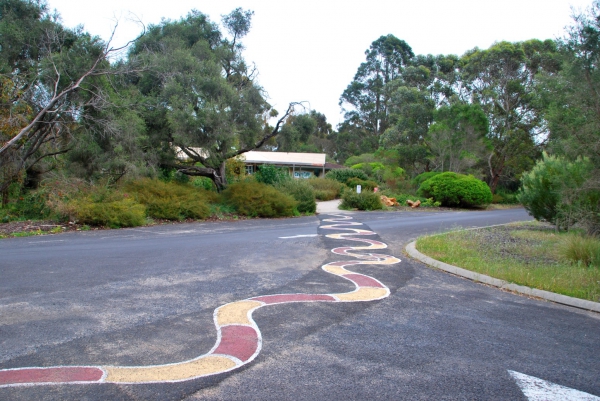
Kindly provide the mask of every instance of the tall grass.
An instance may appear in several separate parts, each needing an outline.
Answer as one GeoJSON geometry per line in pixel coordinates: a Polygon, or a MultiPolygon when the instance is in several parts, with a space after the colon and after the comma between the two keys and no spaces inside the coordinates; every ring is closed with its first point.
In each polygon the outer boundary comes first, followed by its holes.
{"type": "Polygon", "coordinates": [[[600,240],[595,237],[590,237],[579,235],[573,233],[570,235],[566,235],[562,242],[559,245],[558,249],[564,258],[574,264],[588,266],[592,266],[600,268],[600,240]]]}

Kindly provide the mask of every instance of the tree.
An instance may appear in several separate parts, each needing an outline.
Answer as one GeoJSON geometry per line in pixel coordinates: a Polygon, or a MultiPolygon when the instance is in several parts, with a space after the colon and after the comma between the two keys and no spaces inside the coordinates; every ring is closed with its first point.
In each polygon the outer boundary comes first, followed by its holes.
{"type": "Polygon", "coordinates": [[[502,177],[516,179],[520,173],[531,168],[539,152],[536,146],[541,140],[538,135],[543,134],[544,122],[541,116],[541,107],[536,98],[537,75],[542,71],[554,72],[559,68],[555,43],[551,40],[542,41],[532,40],[518,43],[501,42],[496,43],[486,50],[474,49],[462,56],[462,78],[469,95],[469,102],[480,105],[489,120],[489,129],[488,138],[492,148],[487,158],[487,172],[490,187],[494,193],[502,177]]]}
{"type": "Polygon", "coordinates": [[[462,103],[456,103],[449,106],[444,106],[437,109],[434,114],[434,122],[429,128],[426,138],[425,143],[429,151],[433,169],[442,172],[449,171],[459,173],[468,173],[482,158],[487,150],[486,136],[488,132],[488,122],[486,116],[478,105],[462,103]]]}
{"type": "Polygon", "coordinates": [[[3,202],[7,201],[6,192],[8,187],[22,171],[27,170],[31,177],[41,172],[33,169],[41,161],[68,151],[74,131],[90,110],[100,107],[103,101],[102,82],[107,75],[115,73],[108,61],[110,55],[121,50],[110,47],[110,42],[105,43],[77,28],[73,30],[65,28],[58,22],[58,16],[49,14],[45,2],[37,0],[0,0],[0,65],[2,92],[3,96],[0,113],[3,117],[2,125],[12,127],[0,133],[0,192],[4,193],[3,202]]]}
{"type": "Polygon", "coordinates": [[[401,40],[390,34],[386,36],[382,36],[371,44],[370,48],[365,52],[366,61],[360,65],[353,80],[342,94],[339,103],[345,111],[345,123],[353,126],[363,131],[365,135],[378,137],[389,127],[389,101],[391,95],[387,84],[398,78],[411,59],[414,55],[412,49],[405,41],[401,40]]]}
{"type": "Polygon", "coordinates": [[[562,175],[556,174],[552,183],[561,189],[554,197],[559,196],[562,218],[566,222],[574,216],[580,225],[584,226],[590,234],[600,235],[600,202],[598,196],[600,192],[600,69],[598,68],[600,60],[600,1],[594,1],[589,9],[573,16],[573,23],[567,30],[566,36],[558,41],[562,64],[559,73],[546,73],[542,80],[540,91],[547,104],[544,116],[548,122],[549,131],[548,150],[559,157],[554,158],[550,156],[544,158],[544,164],[540,162],[528,176],[533,179],[538,169],[555,164],[572,168],[584,164],[590,168],[585,176],[572,177],[572,172],[566,169],[562,175]],[[563,178],[568,176],[568,182],[563,178]]]}
{"type": "Polygon", "coordinates": [[[164,20],[158,25],[150,26],[147,34],[133,46],[129,56],[142,59],[150,68],[134,79],[134,83],[146,98],[146,109],[143,116],[150,138],[160,150],[161,163],[164,167],[173,168],[186,175],[209,177],[219,190],[226,188],[225,161],[253,149],[259,148],[278,134],[285,121],[292,114],[296,102],[291,104],[272,129],[266,129],[268,119],[276,114],[265,100],[262,89],[254,81],[255,70],[248,68],[241,54],[242,47],[239,41],[250,29],[252,13],[238,8],[222,19],[232,39],[224,38],[216,25],[200,12],[193,11],[179,21],[164,20]]]}

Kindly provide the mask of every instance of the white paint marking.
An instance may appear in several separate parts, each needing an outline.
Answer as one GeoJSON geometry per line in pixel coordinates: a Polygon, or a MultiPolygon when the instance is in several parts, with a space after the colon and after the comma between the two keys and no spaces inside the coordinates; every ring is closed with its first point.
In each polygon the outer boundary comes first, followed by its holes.
{"type": "Polygon", "coordinates": [[[562,401],[566,400],[573,401],[600,401],[600,397],[595,396],[587,393],[553,383],[517,372],[508,370],[509,374],[514,378],[524,395],[530,401],[562,401]]]}
{"type": "Polygon", "coordinates": [[[315,237],[319,235],[320,234],[310,234],[308,235],[298,235],[294,236],[278,237],[281,239],[290,239],[294,238],[309,237],[315,237]]]}
{"type": "Polygon", "coordinates": [[[28,243],[33,244],[46,243],[59,242],[63,242],[66,240],[45,240],[41,241],[31,241],[28,243]]]}

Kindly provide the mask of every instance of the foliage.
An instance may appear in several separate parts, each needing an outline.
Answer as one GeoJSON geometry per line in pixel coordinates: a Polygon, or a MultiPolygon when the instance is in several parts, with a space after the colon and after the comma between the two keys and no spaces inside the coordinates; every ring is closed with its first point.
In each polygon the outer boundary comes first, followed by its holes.
{"type": "Polygon", "coordinates": [[[291,195],[297,202],[297,208],[298,212],[306,214],[314,214],[316,210],[315,191],[311,185],[304,179],[293,179],[291,180],[287,180],[277,183],[275,187],[284,194],[291,195]]]}
{"type": "Polygon", "coordinates": [[[124,193],[107,188],[97,187],[93,191],[89,192],[84,195],[69,202],[76,221],[80,223],[101,226],[106,226],[112,228],[142,226],[146,221],[146,207],[138,203],[131,197],[124,193]]]}
{"type": "Polygon", "coordinates": [[[213,181],[211,180],[207,177],[195,177],[191,182],[192,185],[197,188],[201,188],[205,190],[210,191],[214,190],[215,188],[213,181]]]}
{"type": "Polygon", "coordinates": [[[450,172],[446,172],[434,176],[423,182],[419,188],[418,194],[427,198],[432,198],[443,206],[454,206],[471,207],[485,205],[491,203],[492,199],[492,194],[489,187],[482,181],[470,176],[450,172]]]}
{"type": "Polygon", "coordinates": [[[216,24],[210,21],[207,16],[195,10],[179,21],[163,20],[159,25],[150,25],[146,34],[131,47],[128,60],[140,60],[153,68],[143,69],[133,81],[149,107],[144,110],[143,117],[149,135],[159,146],[160,163],[173,166],[186,175],[207,177],[213,180],[218,190],[222,190],[227,184],[225,161],[261,146],[278,134],[281,126],[293,110],[292,103],[273,129],[265,125],[272,111],[266,100],[263,89],[255,82],[256,72],[245,63],[241,53],[243,49],[240,40],[250,31],[252,13],[239,8],[223,18],[223,24],[231,38],[224,37],[216,24]]]}
{"type": "Polygon", "coordinates": [[[420,238],[417,242],[417,249],[435,259],[476,272],[517,284],[598,302],[600,298],[600,269],[587,267],[584,263],[573,263],[565,258],[561,249],[567,237],[575,235],[571,233],[558,234],[553,230],[542,227],[535,223],[522,224],[475,230],[456,231],[446,234],[420,238]]]}
{"type": "Polygon", "coordinates": [[[256,181],[262,183],[272,185],[286,181],[292,180],[287,168],[278,167],[268,164],[264,164],[260,166],[259,165],[256,173],[254,174],[256,181]]]}
{"type": "Polygon", "coordinates": [[[390,95],[386,84],[398,78],[414,54],[410,46],[405,42],[391,35],[381,37],[374,41],[366,52],[366,61],[360,65],[353,80],[344,91],[340,98],[340,105],[344,107],[346,121],[358,128],[364,130],[366,135],[377,137],[387,129],[389,125],[387,109],[390,95]]]}
{"type": "MultiPolygon", "coordinates": [[[[242,155],[226,160],[225,165],[226,175],[228,183],[237,182],[243,180],[247,177],[245,161],[244,157],[242,155]]],[[[207,177],[199,177],[202,178],[209,178],[207,177]]]]}
{"type": "Polygon", "coordinates": [[[342,196],[342,202],[340,205],[341,210],[342,209],[375,210],[378,210],[383,208],[379,194],[368,191],[364,191],[359,194],[354,191],[350,190],[345,190],[342,196]]]}
{"type": "Polygon", "coordinates": [[[441,172],[435,171],[431,171],[429,172],[425,172],[418,175],[414,178],[411,181],[411,183],[414,187],[418,189],[424,181],[425,181],[439,174],[441,174],[441,172]]]}
{"type": "Polygon", "coordinates": [[[377,192],[390,198],[395,198],[399,205],[403,206],[407,206],[407,200],[410,200],[414,202],[419,201],[421,202],[420,207],[440,207],[441,203],[433,200],[433,198],[427,198],[409,194],[403,193],[397,193],[390,190],[384,190],[380,192],[377,192]]]}
{"type": "Polygon", "coordinates": [[[293,197],[282,193],[269,185],[257,182],[239,182],[231,185],[222,192],[225,202],[235,208],[238,213],[252,217],[279,217],[292,216],[297,205],[293,197]]]}
{"type": "Polygon", "coordinates": [[[600,238],[584,236],[583,235],[567,235],[559,246],[560,253],[573,264],[578,265],[600,267],[600,238]]]}
{"type": "Polygon", "coordinates": [[[354,169],[334,169],[326,173],[325,178],[333,179],[341,183],[346,184],[349,178],[358,178],[362,180],[368,180],[368,177],[363,171],[354,169]]]}
{"type": "Polygon", "coordinates": [[[521,173],[531,168],[539,152],[536,147],[537,135],[543,131],[542,104],[536,100],[536,76],[542,72],[551,74],[557,72],[560,67],[556,45],[554,41],[529,40],[524,42],[511,43],[507,42],[497,42],[488,49],[484,50],[476,48],[462,56],[463,71],[462,78],[468,97],[474,104],[479,105],[485,114],[489,123],[489,130],[487,136],[488,143],[491,148],[491,155],[488,159],[487,180],[494,193],[501,180],[516,180],[521,173]]]}
{"type": "Polygon", "coordinates": [[[472,170],[489,152],[486,137],[488,133],[488,119],[479,105],[463,103],[454,103],[449,106],[443,106],[434,111],[434,123],[429,127],[425,141],[430,153],[431,168],[441,171],[450,171],[460,173],[466,173],[472,170]]]}
{"type": "Polygon", "coordinates": [[[321,201],[326,201],[335,199],[339,197],[343,188],[343,184],[335,180],[329,178],[321,177],[314,177],[305,181],[314,188],[316,200],[317,199],[321,201]]]}
{"type": "Polygon", "coordinates": [[[210,210],[209,203],[217,200],[217,194],[190,185],[173,182],[166,182],[154,179],[142,179],[140,180],[132,181],[123,186],[123,190],[129,194],[139,203],[146,206],[148,216],[154,218],[172,220],[182,220],[187,218],[196,219],[204,219],[210,215],[210,210]]]}
{"type": "Polygon", "coordinates": [[[6,202],[6,189],[24,169],[31,179],[57,166],[52,157],[67,152],[81,122],[92,119],[94,111],[101,107],[107,74],[118,74],[117,69],[111,69],[107,60],[113,51],[97,37],[92,37],[81,28],[69,29],[62,26],[57,15],[51,15],[44,1],[0,0],[0,72],[3,76],[0,80],[0,115],[2,128],[0,132],[0,192],[5,193],[2,201],[6,202]]]}
{"type": "Polygon", "coordinates": [[[353,178],[349,178],[346,183],[347,186],[353,189],[356,189],[357,185],[361,185],[361,190],[372,191],[374,190],[374,188],[378,187],[378,183],[374,181],[368,180],[363,180],[359,178],[355,177],[353,178]]]}
{"type": "Polygon", "coordinates": [[[590,232],[594,233],[600,230],[598,215],[599,211],[600,192],[593,189],[588,189],[583,186],[592,173],[592,166],[588,159],[579,158],[572,163],[561,157],[551,156],[544,153],[542,160],[537,163],[533,169],[522,176],[522,189],[519,194],[519,200],[530,214],[537,220],[547,221],[557,226],[557,228],[567,230],[577,222],[584,220],[590,232]]]}
{"type": "Polygon", "coordinates": [[[145,207],[131,199],[125,199],[106,202],[95,202],[89,199],[81,199],[76,201],[75,200],[73,205],[76,211],[75,215],[79,223],[101,226],[106,226],[111,228],[132,227],[144,225],[146,221],[145,214],[145,207]]]}

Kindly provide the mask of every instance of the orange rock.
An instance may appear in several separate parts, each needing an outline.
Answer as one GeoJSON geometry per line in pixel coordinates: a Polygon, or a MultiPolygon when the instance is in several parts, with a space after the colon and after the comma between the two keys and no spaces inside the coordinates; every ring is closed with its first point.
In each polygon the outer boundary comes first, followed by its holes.
{"type": "Polygon", "coordinates": [[[412,208],[416,208],[420,206],[421,202],[422,201],[418,200],[415,202],[414,202],[411,200],[407,200],[406,203],[412,208]]]}
{"type": "Polygon", "coordinates": [[[397,206],[398,204],[398,203],[395,198],[389,198],[384,195],[382,195],[380,196],[382,203],[386,206],[397,206]]]}

